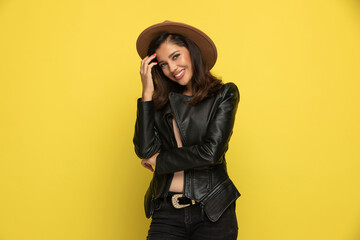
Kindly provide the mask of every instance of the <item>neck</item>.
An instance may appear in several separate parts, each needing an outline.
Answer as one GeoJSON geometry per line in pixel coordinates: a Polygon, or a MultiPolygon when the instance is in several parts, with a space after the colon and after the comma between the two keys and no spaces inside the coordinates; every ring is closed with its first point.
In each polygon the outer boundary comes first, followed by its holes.
{"type": "Polygon", "coordinates": [[[186,84],[186,88],[182,94],[185,95],[192,96],[193,95],[192,90],[192,85],[190,81],[187,86],[186,84]]]}
{"type": "Polygon", "coordinates": [[[186,90],[182,93],[183,95],[192,96],[192,92],[187,90],[186,90]]]}

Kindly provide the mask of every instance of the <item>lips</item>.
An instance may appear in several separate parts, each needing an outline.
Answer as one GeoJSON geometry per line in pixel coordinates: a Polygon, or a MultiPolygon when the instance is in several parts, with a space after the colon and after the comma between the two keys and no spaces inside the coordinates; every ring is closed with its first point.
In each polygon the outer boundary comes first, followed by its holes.
{"type": "Polygon", "coordinates": [[[185,70],[184,69],[180,71],[173,75],[176,80],[177,80],[181,79],[184,75],[185,74],[185,70]]]}

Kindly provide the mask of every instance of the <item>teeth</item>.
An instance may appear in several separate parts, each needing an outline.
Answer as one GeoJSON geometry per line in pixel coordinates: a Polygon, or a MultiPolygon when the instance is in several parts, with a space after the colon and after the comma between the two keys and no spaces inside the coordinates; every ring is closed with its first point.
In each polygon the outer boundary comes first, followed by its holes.
{"type": "Polygon", "coordinates": [[[179,77],[184,71],[183,69],[182,71],[175,75],[175,77],[179,77]]]}

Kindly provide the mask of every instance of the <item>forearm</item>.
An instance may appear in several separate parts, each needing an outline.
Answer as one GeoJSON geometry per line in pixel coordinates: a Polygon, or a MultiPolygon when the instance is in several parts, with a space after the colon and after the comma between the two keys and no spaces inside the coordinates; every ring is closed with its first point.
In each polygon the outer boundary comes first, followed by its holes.
{"type": "Polygon", "coordinates": [[[153,102],[151,101],[142,102],[141,99],[138,99],[138,104],[137,117],[135,127],[135,131],[133,141],[135,148],[136,155],[140,158],[149,158],[155,154],[159,149],[161,144],[156,131],[154,124],[154,111],[153,102]]]}
{"type": "Polygon", "coordinates": [[[212,165],[221,164],[222,155],[226,153],[227,145],[226,143],[225,149],[221,151],[213,152],[205,149],[205,146],[197,146],[185,147],[162,152],[157,156],[156,167],[156,171],[160,174],[164,174],[184,170],[200,167],[208,166],[212,165]]]}

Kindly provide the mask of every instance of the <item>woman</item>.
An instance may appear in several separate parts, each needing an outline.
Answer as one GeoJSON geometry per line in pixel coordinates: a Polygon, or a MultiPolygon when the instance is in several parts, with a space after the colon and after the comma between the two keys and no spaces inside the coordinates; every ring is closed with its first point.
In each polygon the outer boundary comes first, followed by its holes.
{"type": "Polygon", "coordinates": [[[219,239],[224,240],[237,238],[238,227],[235,211],[235,201],[240,195],[227,174],[225,155],[232,132],[239,98],[239,93],[235,84],[231,83],[224,84],[209,72],[215,63],[217,56],[217,50],[212,40],[204,33],[198,29],[182,23],[167,21],[151,26],[143,31],[137,39],[137,50],[142,59],[140,72],[142,83],[142,98],[138,100],[138,107],[134,138],[135,150],[143,166],[153,172],[153,178],[145,195],[145,211],[148,218],[153,217],[148,234],[148,239],[219,239]]]}

